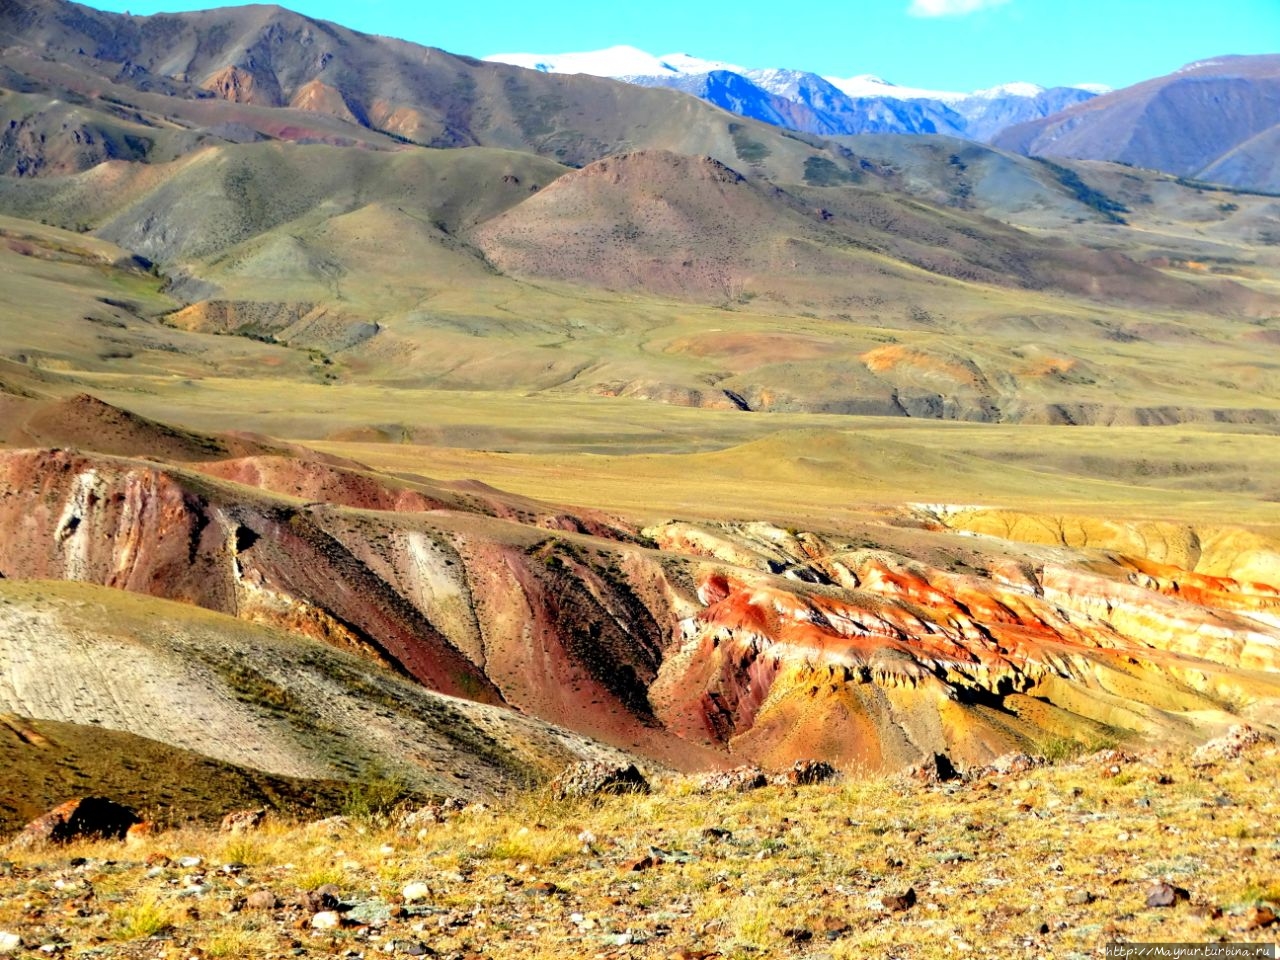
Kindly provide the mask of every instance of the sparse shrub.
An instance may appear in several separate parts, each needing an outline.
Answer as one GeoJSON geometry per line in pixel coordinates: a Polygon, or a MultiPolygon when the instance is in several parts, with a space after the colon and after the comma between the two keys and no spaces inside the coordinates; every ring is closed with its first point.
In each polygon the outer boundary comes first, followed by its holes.
{"type": "Polygon", "coordinates": [[[752,163],[761,161],[767,158],[771,152],[764,143],[750,139],[746,134],[743,125],[735,123],[730,123],[728,129],[733,139],[735,150],[739,159],[752,163]]]}
{"type": "Polygon", "coordinates": [[[346,792],[340,808],[343,815],[358,819],[373,820],[387,817],[399,805],[413,796],[413,790],[402,775],[373,766],[359,779],[351,783],[346,792]]]}
{"type": "Polygon", "coordinates": [[[484,852],[491,858],[540,865],[559,863],[574,853],[580,845],[571,834],[564,832],[531,829],[527,827],[521,827],[510,835],[496,842],[484,852]]]}
{"type": "Polygon", "coordinates": [[[332,885],[341,886],[346,879],[343,871],[336,866],[314,867],[299,875],[296,880],[298,888],[304,891],[314,891],[322,887],[332,885]]]}
{"type": "Polygon", "coordinates": [[[1060,736],[1046,739],[1037,745],[1037,752],[1052,764],[1067,762],[1076,759],[1084,754],[1084,746],[1082,742],[1073,738],[1060,736]]]}
{"type": "Polygon", "coordinates": [[[256,956],[266,956],[275,944],[274,938],[269,931],[258,929],[240,928],[225,931],[211,938],[205,948],[205,952],[209,957],[242,958],[256,956]]]}
{"type": "Polygon", "coordinates": [[[1120,214],[1130,212],[1128,207],[1085,183],[1075,171],[1039,157],[1034,159],[1052,171],[1062,186],[1073,193],[1076,200],[1100,213],[1111,223],[1123,225],[1128,223],[1120,214]]]}
{"type": "Polygon", "coordinates": [[[1080,739],[1071,737],[1055,736],[1039,742],[1036,747],[1037,752],[1052,764],[1066,763],[1105,750],[1116,750],[1119,745],[1115,739],[1107,736],[1095,736],[1088,739],[1080,739]]]}
{"type": "Polygon", "coordinates": [[[806,183],[816,186],[837,186],[849,183],[855,179],[853,175],[837,166],[833,161],[824,157],[812,156],[805,160],[804,179],[806,183]]]}
{"type": "Polygon", "coordinates": [[[176,921],[176,913],[173,907],[163,903],[154,895],[149,895],[125,904],[113,911],[113,918],[117,925],[117,932],[120,939],[131,940],[152,937],[172,928],[176,921]]]}
{"type": "Polygon", "coordinates": [[[251,866],[261,865],[265,859],[261,844],[252,839],[244,837],[235,837],[227,841],[222,847],[220,856],[225,862],[241,863],[251,866]]]}

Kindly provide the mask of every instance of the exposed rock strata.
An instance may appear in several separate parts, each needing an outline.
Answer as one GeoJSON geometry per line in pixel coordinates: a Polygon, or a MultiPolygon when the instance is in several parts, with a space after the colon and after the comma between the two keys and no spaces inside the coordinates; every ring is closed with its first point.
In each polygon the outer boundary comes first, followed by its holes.
{"type": "MultiPolygon", "coordinates": [[[[896,770],[943,753],[963,768],[1061,737],[1089,740],[1135,736],[1196,740],[1226,728],[1240,715],[1266,725],[1280,699],[1280,593],[1267,563],[1275,546],[1251,533],[1254,549],[1233,554],[1248,579],[1172,563],[1214,565],[1215,530],[1164,539],[1167,548],[1148,552],[1028,546],[993,538],[973,539],[979,559],[958,565],[765,524],[663,524],[641,533],[604,516],[566,512],[483,488],[386,478],[332,464],[282,456],[212,462],[196,471],[63,451],[14,451],[0,456],[0,575],[80,580],[195,604],[354,650],[443,693],[503,705],[680,767],[727,765],[737,757],[778,769],[814,756],[850,769],[896,770]]],[[[951,542],[956,512],[920,509],[921,541],[951,542]]],[[[1117,523],[1104,545],[1132,543],[1117,523]]]]}

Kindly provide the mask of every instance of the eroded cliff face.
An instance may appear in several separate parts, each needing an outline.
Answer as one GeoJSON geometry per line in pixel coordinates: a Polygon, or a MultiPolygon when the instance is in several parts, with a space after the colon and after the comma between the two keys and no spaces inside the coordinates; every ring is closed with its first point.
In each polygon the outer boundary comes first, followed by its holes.
{"type": "Polygon", "coordinates": [[[8,578],[78,580],[190,603],[358,651],[438,692],[506,706],[678,767],[707,767],[751,760],[771,767],[814,756],[867,772],[897,769],[942,751],[959,764],[982,763],[1010,750],[1033,750],[1053,739],[1199,738],[1243,715],[1263,725],[1280,716],[1280,568],[1270,564],[1277,547],[1262,535],[1239,532],[1229,564],[1203,544],[1230,540],[1223,530],[1192,531],[1179,549],[1139,552],[1115,521],[1102,547],[1037,544],[954,532],[935,510],[896,516],[853,537],[783,530],[766,524],[664,524],[642,532],[606,515],[565,511],[478,485],[391,478],[299,456],[243,458],[184,467],[56,450],[0,453],[0,574],[8,578]]]}
{"type": "Polygon", "coordinates": [[[1209,576],[1143,558],[1092,551],[1034,548],[992,539],[980,543],[980,562],[951,571],[877,547],[853,547],[830,538],[755,524],[715,529],[672,524],[648,531],[661,545],[720,561],[701,572],[697,587],[701,609],[685,620],[650,695],[663,720],[687,736],[707,732],[734,751],[774,766],[808,753],[867,770],[894,769],[942,751],[960,763],[977,763],[1060,736],[1084,740],[1131,736],[1194,739],[1242,712],[1264,722],[1274,717],[1280,686],[1280,592],[1270,584],[1209,576]]]}
{"type": "Polygon", "coordinates": [[[207,473],[146,462],[63,451],[37,450],[0,453],[0,576],[78,580],[168,598],[285,629],[365,654],[437,691],[485,703],[506,705],[680,767],[715,765],[717,751],[670,735],[648,706],[647,693],[677,622],[678,596],[653,554],[636,546],[626,527],[589,514],[576,516],[475,486],[409,486],[316,462],[275,457],[200,465],[207,473]]]}

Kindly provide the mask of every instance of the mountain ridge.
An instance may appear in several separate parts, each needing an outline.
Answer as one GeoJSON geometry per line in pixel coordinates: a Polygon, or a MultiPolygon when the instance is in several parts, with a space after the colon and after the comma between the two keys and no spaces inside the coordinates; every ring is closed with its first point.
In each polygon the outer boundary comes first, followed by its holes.
{"type": "Polygon", "coordinates": [[[994,137],[992,145],[1028,155],[1050,155],[1078,159],[1103,159],[1246,188],[1280,192],[1280,161],[1266,148],[1280,136],[1280,54],[1216,58],[1192,63],[1176,71],[1065,109],[1060,114],[1010,126],[994,137]],[[1237,149],[1246,156],[1231,159],[1237,149]]]}
{"type": "Polygon", "coordinates": [[[890,132],[905,133],[943,133],[984,141],[1011,124],[1056,113],[1065,106],[1091,98],[1100,90],[1098,85],[1047,88],[1019,81],[967,93],[900,87],[869,74],[841,78],[785,68],[742,68],[726,62],[679,55],[656,57],[627,45],[590,52],[546,55],[517,53],[490,54],[485,61],[508,63],[546,73],[587,73],[645,86],[660,86],[683,90],[740,115],[805,132],[829,135],[890,132]]]}

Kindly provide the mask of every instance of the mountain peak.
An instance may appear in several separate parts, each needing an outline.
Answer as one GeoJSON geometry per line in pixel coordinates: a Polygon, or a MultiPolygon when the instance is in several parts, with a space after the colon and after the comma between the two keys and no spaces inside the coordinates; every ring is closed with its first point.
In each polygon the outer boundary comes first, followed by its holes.
{"type": "Polygon", "coordinates": [[[628,77],[674,77],[704,74],[717,70],[744,71],[741,67],[722,61],[705,60],[685,53],[672,53],[660,57],[628,45],[615,45],[601,50],[557,54],[499,53],[486,56],[484,60],[509,64],[548,73],[574,74],[578,73],[617,79],[628,77]]]}
{"type": "Polygon", "coordinates": [[[987,89],[975,90],[971,96],[987,99],[1006,96],[1029,97],[1035,97],[1045,92],[1046,88],[1037,84],[1019,81],[1000,84],[987,89]]]}

